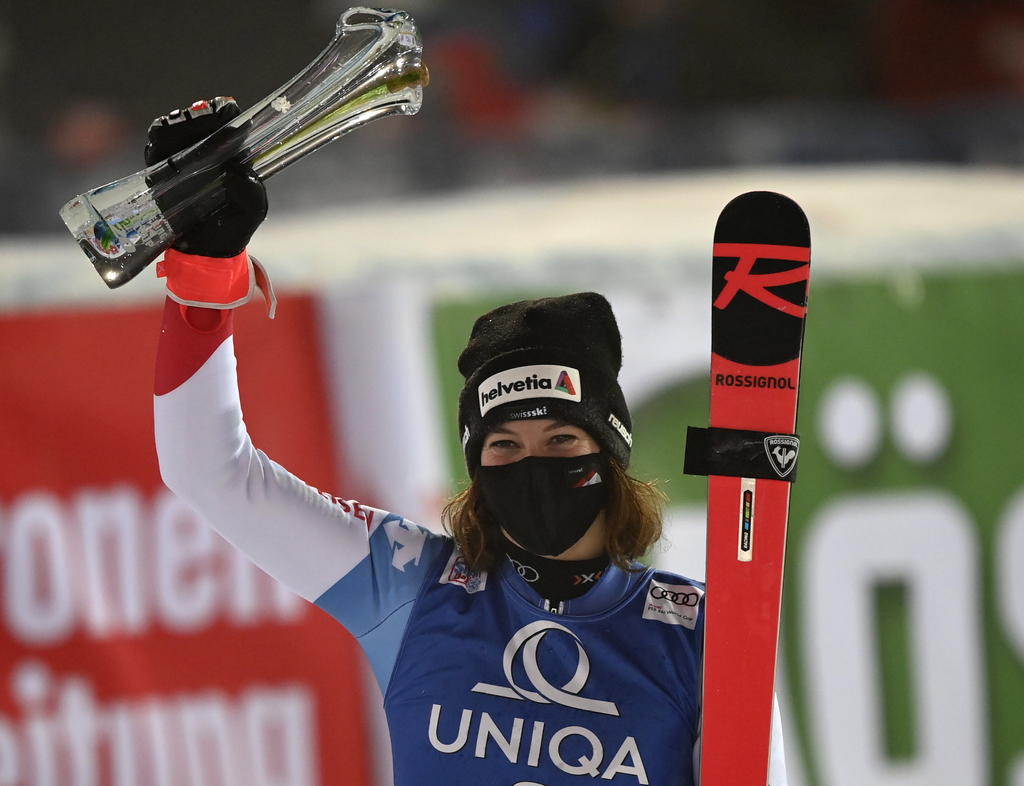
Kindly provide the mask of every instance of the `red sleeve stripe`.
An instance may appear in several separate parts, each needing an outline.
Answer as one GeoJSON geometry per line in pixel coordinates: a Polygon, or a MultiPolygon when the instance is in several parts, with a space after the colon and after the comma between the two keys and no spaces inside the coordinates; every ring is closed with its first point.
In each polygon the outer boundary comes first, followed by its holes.
{"type": "Polygon", "coordinates": [[[167,298],[163,315],[156,365],[155,382],[155,395],[163,395],[172,391],[191,378],[221,344],[233,333],[233,312],[229,310],[218,310],[181,305],[167,298]]]}

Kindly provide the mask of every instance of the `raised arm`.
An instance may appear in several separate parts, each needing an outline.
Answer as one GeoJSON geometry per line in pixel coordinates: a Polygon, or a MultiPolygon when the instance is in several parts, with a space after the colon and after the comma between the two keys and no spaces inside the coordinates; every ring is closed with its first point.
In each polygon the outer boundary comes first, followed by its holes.
{"type": "MultiPolygon", "coordinates": [[[[245,428],[236,377],[232,308],[252,296],[254,271],[244,247],[267,211],[262,185],[252,172],[236,171],[227,187],[227,207],[190,233],[165,258],[162,271],[169,281],[157,357],[154,404],[156,444],[161,473],[167,486],[187,502],[222,535],[271,575],[308,600],[320,603],[355,635],[362,638],[380,677],[389,673],[388,664],[405,618],[433,558],[448,542],[397,516],[318,492],[255,448],[245,428]]],[[[216,110],[175,121],[175,145],[153,145],[162,139],[160,119],[151,128],[147,160],[185,142],[228,118],[216,118],[216,110]],[[183,134],[176,124],[215,119],[183,134]]]]}
{"type": "Polygon", "coordinates": [[[269,573],[312,602],[369,553],[368,531],[384,514],[347,504],[348,509],[295,477],[254,447],[243,422],[233,349],[231,312],[180,306],[169,298],[165,306],[158,351],[154,406],[156,442],[161,474],[167,486],[196,510],[225,537],[269,573]]]}

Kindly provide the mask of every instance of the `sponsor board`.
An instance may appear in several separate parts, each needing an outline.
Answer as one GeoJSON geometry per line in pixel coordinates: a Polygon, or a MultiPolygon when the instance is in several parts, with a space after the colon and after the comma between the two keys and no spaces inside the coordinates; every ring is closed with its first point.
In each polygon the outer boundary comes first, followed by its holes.
{"type": "MultiPolygon", "coordinates": [[[[4,392],[15,405],[0,412],[6,450],[0,460],[0,561],[4,607],[0,637],[0,783],[193,783],[366,784],[372,777],[372,745],[364,715],[363,657],[356,642],[341,626],[274,581],[212,530],[186,503],[162,486],[153,448],[153,359],[161,318],[159,306],[0,315],[0,358],[5,369],[4,392]],[[118,391],[116,418],[112,421],[109,392],[118,391]],[[117,336],[117,351],[96,351],[117,336]]],[[[247,338],[236,345],[247,420],[262,448],[315,487],[349,485],[330,447],[328,402],[318,354],[292,348],[316,346],[316,305],[310,297],[282,297],[282,314],[271,324],[258,309],[236,311],[235,325],[247,338]],[[296,407],[282,417],[281,400],[296,407]]],[[[374,511],[331,498],[369,525],[374,511]]]]}

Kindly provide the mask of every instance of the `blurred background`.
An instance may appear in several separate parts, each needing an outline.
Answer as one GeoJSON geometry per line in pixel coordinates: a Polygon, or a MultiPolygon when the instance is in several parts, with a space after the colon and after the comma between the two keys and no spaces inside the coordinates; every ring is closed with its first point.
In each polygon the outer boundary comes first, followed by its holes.
{"type": "MultiPolygon", "coordinates": [[[[641,4],[596,0],[498,2],[466,6],[443,0],[414,0],[409,5],[429,40],[430,66],[436,78],[429,100],[415,125],[393,124],[319,154],[317,165],[275,188],[275,215],[332,200],[340,202],[435,193],[503,183],[531,184],[611,174],[648,173],[756,165],[884,162],[941,162],[959,165],[1019,165],[1023,162],[1024,8],[1011,0],[863,0],[700,3],[693,0],[650,0],[641,4]]],[[[7,109],[0,124],[4,209],[0,230],[11,233],[59,231],[53,213],[82,184],[109,180],[135,169],[150,118],[214,93],[235,95],[244,108],[266,95],[319,52],[343,5],[331,0],[261,0],[257,3],[152,4],[142,15],[113,0],[98,0],[85,9],[53,2],[9,5],[0,19],[0,94],[7,109]]]]}
{"type": "MultiPolygon", "coordinates": [[[[562,0],[480,3],[410,0],[433,78],[419,116],[374,122],[272,179],[270,217],[251,244],[283,293],[279,317],[270,323],[255,303],[240,310],[236,342],[246,420],[258,446],[316,487],[435,526],[441,502],[465,479],[454,422],[458,354],[478,313],[513,298],[596,288],[612,300],[624,337],[623,383],[634,415],[636,474],[659,480],[671,499],[666,542],[650,559],[702,579],[705,482],[680,475],[684,427],[707,422],[711,232],[721,206],[746,189],[778,190],[798,200],[809,215],[815,252],[799,428],[805,444],[791,521],[778,685],[792,786],[1024,786],[1024,426],[1017,414],[1024,369],[1024,5],[1018,0],[725,0],[562,0]]],[[[201,97],[233,94],[244,109],[284,83],[326,44],[343,5],[331,0],[127,4],[105,0],[79,5],[51,2],[0,5],[0,729],[0,784],[388,785],[388,755],[375,685],[352,638],[256,571],[161,486],[152,443],[152,369],[163,293],[151,273],[110,293],[64,230],[56,211],[76,194],[140,169],[149,120],[201,97]]]]}

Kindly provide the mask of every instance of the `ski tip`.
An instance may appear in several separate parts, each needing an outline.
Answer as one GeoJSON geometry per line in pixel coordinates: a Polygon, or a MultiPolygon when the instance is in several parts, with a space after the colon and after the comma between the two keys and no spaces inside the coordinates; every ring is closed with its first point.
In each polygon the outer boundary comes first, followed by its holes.
{"type": "Polygon", "coordinates": [[[752,191],[740,195],[731,200],[723,209],[717,222],[714,236],[715,242],[754,243],[800,246],[810,246],[810,234],[808,221],[802,209],[794,200],[782,194],[769,191],[752,191]]]}

